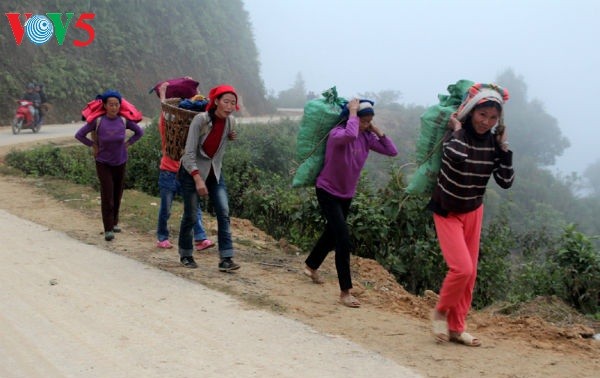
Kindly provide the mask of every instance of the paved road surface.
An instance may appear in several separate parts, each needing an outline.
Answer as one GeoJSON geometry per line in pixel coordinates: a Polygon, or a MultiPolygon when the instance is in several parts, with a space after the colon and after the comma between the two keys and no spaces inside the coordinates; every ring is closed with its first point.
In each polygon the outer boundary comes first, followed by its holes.
{"type": "MultiPolygon", "coordinates": [[[[247,309],[234,299],[196,283],[96,247],[81,243],[63,234],[16,217],[0,209],[0,225],[2,240],[0,247],[0,378],[50,378],[59,377],[138,378],[229,377],[418,377],[416,373],[341,337],[320,334],[304,324],[267,312],[247,309]]],[[[39,134],[26,133],[14,137],[8,127],[0,129],[0,144],[29,142],[38,139],[73,135],[78,125],[44,126],[39,134]]]]}
{"type": "Polygon", "coordinates": [[[13,135],[11,127],[9,126],[0,127],[0,146],[5,146],[15,144],[28,143],[34,141],[40,141],[42,140],[60,138],[70,136],[74,136],[76,132],[84,123],[78,122],[78,123],[55,125],[43,125],[38,133],[34,133],[28,129],[22,130],[19,134],[13,135]]]}
{"type": "MultiPolygon", "coordinates": [[[[77,123],[52,125],[43,125],[40,131],[35,134],[29,129],[22,130],[19,134],[13,136],[11,126],[0,126],[0,146],[13,144],[26,143],[39,140],[51,139],[64,137],[73,136],[76,132],[83,124],[82,122],[75,122],[77,123]]],[[[288,118],[294,120],[300,119],[302,115],[294,114],[295,115],[277,116],[279,115],[254,117],[235,117],[240,125],[252,123],[273,122],[280,120],[282,118],[288,118]]],[[[139,124],[144,127],[152,121],[149,119],[145,119],[139,124]]]]}

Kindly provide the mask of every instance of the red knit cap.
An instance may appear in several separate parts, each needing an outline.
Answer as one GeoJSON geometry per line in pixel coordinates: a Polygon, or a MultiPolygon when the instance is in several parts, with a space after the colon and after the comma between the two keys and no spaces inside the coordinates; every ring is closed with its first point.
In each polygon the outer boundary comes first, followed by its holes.
{"type": "MultiPolygon", "coordinates": [[[[235,88],[227,84],[223,84],[213,88],[209,92],[208,96],[209,98],[209,102],[206,109],[209,110],[216,106],[215,101],[220,95],[227,93],[231,93],[235,96],[237,101],[238,97],[235,88]]],[[[236,111],[239,111],[239,106],[236,102],[236,111]]]]}

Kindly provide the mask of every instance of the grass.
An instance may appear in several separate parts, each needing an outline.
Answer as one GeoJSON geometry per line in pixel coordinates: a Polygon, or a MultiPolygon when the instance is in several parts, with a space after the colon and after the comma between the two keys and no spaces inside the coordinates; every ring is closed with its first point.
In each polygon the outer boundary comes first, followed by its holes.
{"type": "MultiPolygon", "coordinates": [[[[20,171],[0,164],[0,174],[24,178],[26,183],[35,187],[47,195],[68,207],[91,217],[100,218],[100,200],[99,193],[89,185],[75,184],[69,181],[49,176],[26,176],[20,171]]],[[[122,202],[121,222],[127,225],[127,228],[142,233],[154,235],[156,228],[156,221],[160,199],[135,190],[125,190],[122,202]]],[[[277,301],[270,298],[266,295],[248,292],[241,294],[227,283],[205,277],[188,277],[192,272],[173,272],[183,277],[194,279],[210,288],[239,298],[252,307],[267,309],[281,315],[287,311],[286,307],[277,301]]],[[[244,238],[236,238],[235,242],[246,248],[242,248],[238,252],[251,260],[256,259],[255,252],[249,253],[243,250],[253,250],[257,247],[251,240],[244,238]]],[[[183,207],[175,204],[172,208],[171,219],[180,219],[183,207]]],[[[178,232],[178,222],[174,222],[171,231],[172,235],[176,240],[178,232]]]]}
{"type": "MultiPolygon", "coordinates": [[[[37,187],[43,190],[58,201],[63,203],[68,207],[82,211],[87,214],[96,215],[100,216],[100,200],[99,193],[90,186],[74,184],[68,181],[45,176],[32,179],[37,187]]],[[[160,199],[134,190],[125,190],[122,202],[127,207],[127,211],[121,213],[121,221],[130,227],[145,232],[150,230],[154,231],[156,227],[156,218],[160,199]]],[[[181,215],[181,209],[177,206],[173,206],[171,219],[178,219],[181,215]]]]}

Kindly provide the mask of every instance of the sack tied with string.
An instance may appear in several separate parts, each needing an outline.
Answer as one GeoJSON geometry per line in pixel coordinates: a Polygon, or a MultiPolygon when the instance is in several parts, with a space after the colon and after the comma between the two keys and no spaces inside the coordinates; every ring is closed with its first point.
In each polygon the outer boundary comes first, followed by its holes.
{"type": "Polygon", "coordinates": [[[416,152],[417,168],[410,178],[407,188],[405,190],[407,194],[414,195],[429,195],[432,193],[437,181],[437,177],[440,170],[442,155],[442,142],[445,135],[449,130],[447,126],[451,114],[456,112],[468,93],[469,89],[475,82],[467,80],[460,80],[454,84],[449,85],[447,89],[450,95],[438,94],[439,103],[426,109],[420,118],[420,132],[416,146],[416,152]]]}
{"type": "Polygon", "coordinates": [[[326,142],[329,132],[340,122],[340,113],[344,104],[349,102],[343,98],[338,96],[335,86],[322,93],[322,97],[308,101],[305,105],[304,112],[297,137],[296,150],[296,158],[299,165],[295,171],[292,183],[292,187],[314,186],[318,175],[323,166],[325,153],[326,142]]]}

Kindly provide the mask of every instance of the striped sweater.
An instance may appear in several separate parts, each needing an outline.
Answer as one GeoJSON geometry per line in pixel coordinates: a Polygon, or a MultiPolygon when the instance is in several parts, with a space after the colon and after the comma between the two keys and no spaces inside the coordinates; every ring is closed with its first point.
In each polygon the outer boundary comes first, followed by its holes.
{"type": "Polygon", "coordinates": [[[439,215],[446,216],[449,212],[460,213],[466,213],[474,210],[481,206],[488,181],[492,174],[496,182],[500,187],[507,189],[511,187],[514,179],[514,171],[512,165],[512,151],[504,151],[500,149],[495,140],[494,135],[490,132],[481,135],[476,133],[468,122],[462,129],[449,133],[444,140],[442,162],[435,189],[428,207],[439,215]]]}

